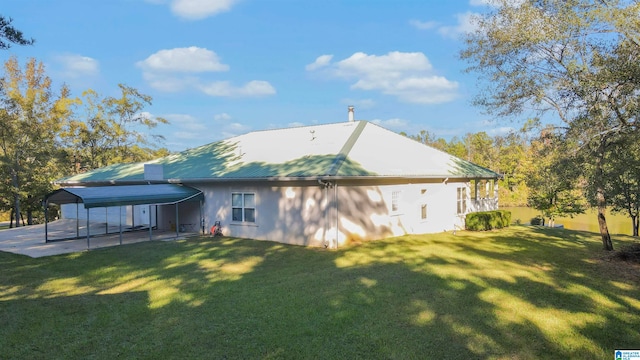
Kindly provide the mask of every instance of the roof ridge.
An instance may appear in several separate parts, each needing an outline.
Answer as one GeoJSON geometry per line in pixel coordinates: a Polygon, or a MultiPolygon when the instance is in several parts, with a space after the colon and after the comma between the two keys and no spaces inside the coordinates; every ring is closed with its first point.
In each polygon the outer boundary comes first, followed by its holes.
{"type": "Polygon", "coordinates": [[[362,133],[368,122],[360,120],[351,134],[345,143],[336,156],[327,174],[329,176],[336,176],[340,168],[348,156],[353,147],[362,133]]]}

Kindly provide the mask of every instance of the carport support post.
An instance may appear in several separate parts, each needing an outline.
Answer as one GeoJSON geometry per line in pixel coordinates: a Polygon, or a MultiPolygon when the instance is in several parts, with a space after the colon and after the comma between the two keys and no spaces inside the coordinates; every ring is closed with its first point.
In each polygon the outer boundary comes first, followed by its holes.
{"type": "Polygon", "coordinates": [[[175,206],[175,210],[176,228],[176,238],[180,237],[179,236],[179,222],[178,207],[178,203],[176,203],[175,206]]]}
{"type": "Polygon", "coordinates": [[[44,203],[44,207],[45,225],[45,243],[48,243],[48,203],[46,200],[42,203],[44,203]]]}
{"type": "Polygon", "coordinates": [[[78,239],[80,238],[79,233],[79,204],[76,200],[76,238],[78,239]]]}
{"type": "Polygon", "coordinates": [[[122,237],[123,233],[122,224],[122,206],[119,206],[119,244],[122,245],[122,237]]]}
{"type": "Polygon", "coordinates": [[[151,205],[148,205],[149,223],[149,240],[152,241],[152,222],[151,209],[151,205]]]}
{"type": "Polygon", "coordinates": [[[89,208],[85,209],[87,210],[87,249],[90,249],[90,238],[89,221],[89,208]]]}

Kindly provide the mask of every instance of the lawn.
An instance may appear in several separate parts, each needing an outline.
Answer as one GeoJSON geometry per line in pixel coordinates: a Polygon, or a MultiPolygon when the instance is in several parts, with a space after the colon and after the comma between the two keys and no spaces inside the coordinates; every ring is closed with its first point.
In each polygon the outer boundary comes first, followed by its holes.
{"type": "MultiPolygon", "coordinates": [[[[227,238],[201,238],[172,242],[148,242],[69,255],[35,259],[0,252],[0,358],[5,359],[109,359],[120,358],[153,359],[179,358],[350,359],[531,359],[548,358],[611,359],[615,349],[640,349],[640,266],[612,260],[601,249],[598,234],[531,227],[513,227],[505,230],[482,233],[465,232],[401,237],[366,243],[334,251],[283,245],[278,243],[227,238]]],[[[614,246],[636,241],[626,237],[617,237],[614,246]]]]}

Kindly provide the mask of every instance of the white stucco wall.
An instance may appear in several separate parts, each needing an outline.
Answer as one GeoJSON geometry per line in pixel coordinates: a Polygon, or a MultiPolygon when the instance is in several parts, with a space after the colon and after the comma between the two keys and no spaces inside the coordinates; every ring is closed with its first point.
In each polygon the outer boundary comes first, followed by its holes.
{"type": "MultiPolygon", "coordinates": [[[[358,184],[338,183],[337,187],[322,188],[316,181],[310,182],[287,182],[268,184],[247,183],[229,184],[189,184],[204,191],[205,197],[203,208],[205,228],[209,229],[216,221],[221,221],[224,235],[261,240],[269,240],[300,245],[336,247],[350,242],[410,234],[431,233],[464,229],[464,215],[457,214],[457,188],[466,187],[466,212],[475,211],[478,203],[471,200],[470,184],[466,182],[436,181],[411,184],[388,184],[380,183],[364,185],[358,184]],[[232,193],[246,193],[255,194],[255,222],[232,221],[232,193]],[[392,209],[394,191],[398,194],[396,211],[392,209]],[[422,204],[426,205],[427,218],[422,219],[422,204]]],[[[198,205],[180,204],[180,223],[197,223],[200,215],[198,205]]],[[[171,222],[176,216],[172,206],[161,207],[160,224],[171,222]]],[[[497,209],[497,198],[483,203],[482,209],[497,209]]]]}

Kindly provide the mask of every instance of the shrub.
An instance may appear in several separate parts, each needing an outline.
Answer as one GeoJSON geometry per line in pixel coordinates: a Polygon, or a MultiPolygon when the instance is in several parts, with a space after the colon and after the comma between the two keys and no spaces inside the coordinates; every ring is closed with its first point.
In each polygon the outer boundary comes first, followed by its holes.
{"type": "Polygon", "coordinates": [[[496,210],[496,211],[474,212],[466,215],[465,225],[467,230],[476,231],[481,231],[504,228],[509,226],[511,221],[511,212],[504,210],[496,210]]]}
{"type": "Polygon", "coordinates": [[[633,243],[633,244],[622,246],[619,251],[616,252],[614,256],[621,260],[625,261],[630,262],[640,263],[640,243],[633,243]]]}
{"type": "Polygon", "coordinates": [[[543,221],[542,217],[538,216],[536,217],[535,217],[530,220],[530,224],[533,225],[543,225],[543,221]]]}

